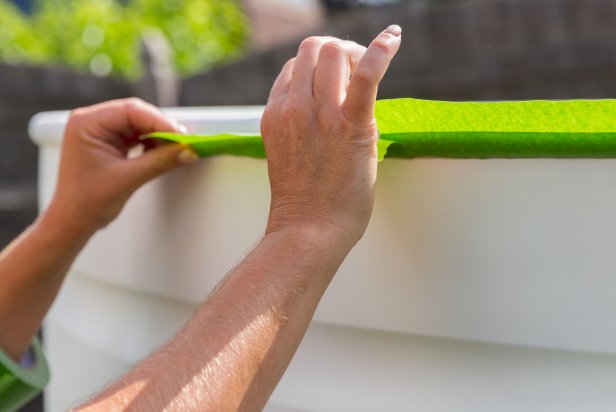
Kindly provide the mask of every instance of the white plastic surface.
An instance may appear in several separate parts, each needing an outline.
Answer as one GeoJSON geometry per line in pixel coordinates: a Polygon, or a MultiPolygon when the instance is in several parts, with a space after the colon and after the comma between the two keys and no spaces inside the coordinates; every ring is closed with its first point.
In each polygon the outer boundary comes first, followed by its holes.
{"type": "MultiPolygon", "coordinates": [[[[337,326],[314,321],[265,412],[354,412],[397,411],[448,412],[452,411],[493,412],[578,412],[582,411],[605,412],[616,410],[616,360],[614,356],[468,342],[337,326]]],[[[46,340],[53,380],[46,394],[47,412],[63,411],[77,400],[81,400],[130,367],[131,363],[142,357],[174,333],[178,325],[191,315],[194,306],[180,302],[131,293],[74,273],[46,329],[46,340]],[[138,334],[134,331],[136,323],[140,325],[138,334]],[[138,323],[147,318],[145,325],[138,323]]]]}
{"type": "MultiPolygon", "coordinates": [[[[603,392],[605,379],[615,382],[616,328],[611,327],[616,316],[616,160],[562,160],[540,159],[514,160],[387,160],[380,165],[374,216],[367,233],[343,265],[317,311],[318,333],[308,333],[309,348],[296,360],[272,399],[287,410],[408,410],[406,402],[424,410],[449,410],[438,393],[455,389],[454,380],[436,377],[472,375],[472,365],[461,366],[471,346],[475,361],[490,365],[459,393],[458,410],[479,410],[468,394],[485,386],[493,405],[533,393],[529,382],[551,378],[554,385],[545,386],[539,405],[550,405],[557,390],[569,388],[564,406],[597,398],[597,411],[616,398],[616,392],[603,392]],[[588,366],[588,382],[571,378],[578,355],[534,349],[527,353],[559,353],[550,364],[538,362],[519,372],[520,349],[483,343],[479,341],[578,351],[605,353],[588,366]],[[369,390],[370,385],[399,387],[402,370],[391,360],[377,368],[382,351],[394,351],[401,364],[431,378],[419,384],[413,377],[385,409],[377,408],[386,398],[369,390]],[[311,406],[295,392],[301,387],[318,388],[336,368],[330,387],[332,395],[311,406]],[[339,364],[340,353],[328,350],[331,338],[340,346],[363,348],[345,364],[339,364]],[[417,362],[422,355],[435,358],[452,355],[452,364],[417,362]],[[430,348],[419,335],[441,336],[438,352],[430,348]],[[366,356],[375,358],[374,365],[354,368],[366,356]],[[502,357],[503,375],[516,374],[512,381],[498,373],[498,356],[502,357]],[[393,350],[381,336],[397,336],[393,350]],[[336,386],[355,397],[338,396],[336,386]],[[314,370],[314,363],[322,362],[323,371],[314,370]],[[555,378],[561,364],[564,377],[555,378]],[[307,376],[320,381],[309,385],[307,376]],[[462,343],[456,339],[467,339],[477,343],[462,343]]],[[[143,187],[129,202],[118,220],[94,237],[77,261],[65,293],[51,316],[48,328],[59,328],[92,350],[93,356],[106,356],[128,364],[144,356],[149,350],[170,337],[217,282],[256,243],[264,228],[269,200],[266,161],[245,158],[217,157],[175,172],[143,187]],[[100,319],[91,322],[88,309],[100,294],[100,319]],[[72,310],[60,310],[68,301],[72,310]]],[[[167,112],[196,132],[257,132],[262,108],[172,109],[167,112]]],[[[59,157],[59,144],[66,113],[39,114],[31,123],[31,135],[41,146],[41,204],[44,208],[52,195],[59,157]]],[[[52,340],[50,358],[66,359],[66,354],[52,340]]],[[[52,386],[50,400],[69,388],[52,386]]],[[[522,408],[531,405],[520,401],[517,408],[497,410],[550,410],[522,408]]],[[[306,390],[305,396],[321,396],[306,390]]]]}

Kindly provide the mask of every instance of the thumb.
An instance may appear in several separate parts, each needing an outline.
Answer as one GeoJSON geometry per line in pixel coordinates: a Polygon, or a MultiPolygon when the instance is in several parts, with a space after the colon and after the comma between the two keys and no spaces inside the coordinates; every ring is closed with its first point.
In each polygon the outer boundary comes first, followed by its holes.
{"type": "Polygon", "coordinates": [[[347,96],[342,108],[347,117],[350,121],[364,124],[370,122],[373,118],[375,102],[377,95],[378,86],[385,74],[389,66],[390,62],[399,49],[401,41],[401,28],[396,25],[390,26],[372,41],[365,53],[352,74],[347,91],[347,96]]]}
{"type": "Polygon", "coordinates": [[[183,145],[173,144],[165,144],[147,151],[137,158],[131,159],[124,162],[124,179],[134,190],[151,180],[159,176],[180,166],[195,163],[199,158],[196,152],[192,149],[183,145]]]}

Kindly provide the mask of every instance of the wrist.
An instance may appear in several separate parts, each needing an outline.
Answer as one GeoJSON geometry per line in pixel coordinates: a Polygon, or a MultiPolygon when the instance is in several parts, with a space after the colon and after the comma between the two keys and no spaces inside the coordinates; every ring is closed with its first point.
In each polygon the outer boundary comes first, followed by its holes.
{"type": "Polygon", "coordinates": [[[84,243],[88,241],[91,236],[98,230],[66,215],[58,205],[52,202],[48,208],[40,215],[35,224],[35,230],[39,231],[55,238],[62,242],[84,243]]]}
{"type": "Polygon", "coordinates": [[[337,255],[346,256],[354,246],[356,242],[355,238],[345,230],[330,223],[300,222],[293,222],[281,223],[269,220],[265,235],[265,239],[283,239],[290,242],[298,242],[307,247],[332,252],[337,255]]]}

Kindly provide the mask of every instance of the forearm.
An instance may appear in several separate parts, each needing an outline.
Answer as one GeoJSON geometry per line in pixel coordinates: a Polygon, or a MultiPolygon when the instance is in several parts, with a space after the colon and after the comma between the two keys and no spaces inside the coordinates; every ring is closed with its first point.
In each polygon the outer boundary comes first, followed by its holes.
{"type": "Polygon", "coordinates": [[[245,260],[233,270],[175,339],[149,357],[129,373],[88,403],[91,408],[102,410],[132,408],[139,410],[161,410],[166,407],[176,410],[261,410],[285,370],[305,332],[321,297],[351,246],[349,241],[337,235],[309,229],[280,231],[268,234],[245,260]]]}
{"type": "Polygon", "coordinates": [[[73,230],[54,216],[55,212],[51,211],[43,215],[18,238],[0,253],[0,316],[0,348],[11,357],[17,360],[22,356],[39,328],[44,317],[56,296],[67,272],[74,259],[87,241],[90,235],[73,230]]]}

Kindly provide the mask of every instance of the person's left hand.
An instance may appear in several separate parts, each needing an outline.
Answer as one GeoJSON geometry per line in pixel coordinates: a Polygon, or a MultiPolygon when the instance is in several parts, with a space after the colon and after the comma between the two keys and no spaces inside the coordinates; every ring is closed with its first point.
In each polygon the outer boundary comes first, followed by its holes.
{"type": "Polygon", "coordinates": [[[128,199],[141,185],[158,176],[181,165],[195,162],[199,158],[192,150],[180,145],[161,145],[157,147],[146,147],[146,151],[139,157],[128,159],[129,150],[140,143],[139,135],[157,131],[182,132],[184,128],[160,112],[157,108],[138,99],[133,98],[113,101],[74,110],[67,125],[64,137],[58,182],[55,194],[47,213],[62,225],[81,234],[90,235],[115,219],[128,199]]]}

